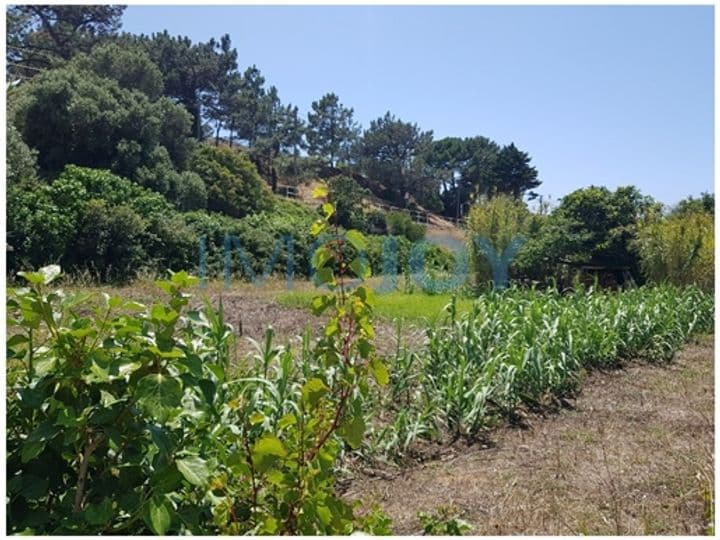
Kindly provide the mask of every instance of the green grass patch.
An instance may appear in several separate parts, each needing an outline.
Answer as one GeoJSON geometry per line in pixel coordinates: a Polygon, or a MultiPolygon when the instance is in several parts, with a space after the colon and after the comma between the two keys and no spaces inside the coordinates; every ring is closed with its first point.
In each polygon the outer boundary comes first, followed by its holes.
{"type": "MultiPolygon", "coordinates": [[[[429,295],[421,293],[408,294],[396,291],[381,294],[377,294],[374,309],[375,315],[388,319],[400,319],[412,321],[424,321],[435,322],[442,313],[443,308],[451,302],[452,294],[429,295]]],[[[275,298],[282,306],[309,309],[311,299],[319,293],[313,290],[308,291],[295,291],[283,293],[275,298]]],[[[458,297],[457,302],[457,308],[459,313],[467,312],[471,308],[473,300],[468,298],[458,297]]]]}

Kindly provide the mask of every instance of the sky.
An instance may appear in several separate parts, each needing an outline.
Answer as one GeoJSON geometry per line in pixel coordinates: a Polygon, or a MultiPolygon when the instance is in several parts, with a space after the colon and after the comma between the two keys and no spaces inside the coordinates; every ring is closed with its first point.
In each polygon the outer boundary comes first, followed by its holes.
{"type": "Polygon", "coordinates": [[[335,91],[343,104],[354,108],[356,118],[364,127],[387,111],[434,132],[434,137],[483,135],[505,145],[511,142],[531,155],[543,184],[535,191],[555,201],[576,189],[591,185],[614,187],[631,184],[668,205],[688,196],[714,190],[714,17],[713,6],[170,6],[130,5],[123,16],[123,31],[148,34],[164,30],[200,42],[229,33],[241,68],[256,64],[270,84],[275,85],[283,102],[296,104],[305,115],[313,102],[326,93],[335,91]]]}

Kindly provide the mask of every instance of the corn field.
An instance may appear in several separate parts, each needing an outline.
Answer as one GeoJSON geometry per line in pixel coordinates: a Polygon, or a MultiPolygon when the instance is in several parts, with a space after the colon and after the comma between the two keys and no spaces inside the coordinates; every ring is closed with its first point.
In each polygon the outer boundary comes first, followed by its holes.
{"type": "Polygon", "coordinates": [[[554,290],[540,291],[515,288],[484,295],[477,299],[469,313],[458,316],[454,302],[446,306],[446,320],[427,329],[428,347],[423,353],[412,353],[399,348],[391,368],[392,378],[386,399],[390,411],[370,438],[372,450],[399,457],[419,438],[431,439],[446,433],[454,438],[476,436],[496,420],[513,415],[520,406],[535,407],[554,403],[558,398],[576,393],[586,368],[616,366],[624,360],[668,361],[693,333],[712,331],[714,303],[712,295],[698,289],[661,286],[614,292],[585,289],[563,294],[554,290]]]}

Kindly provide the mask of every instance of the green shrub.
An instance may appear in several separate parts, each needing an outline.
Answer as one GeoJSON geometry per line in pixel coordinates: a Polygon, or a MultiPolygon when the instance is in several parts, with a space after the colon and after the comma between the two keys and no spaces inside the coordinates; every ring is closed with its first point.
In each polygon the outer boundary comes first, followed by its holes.
{"type": "MultiPolygon", "coordinates": [[[[312,256],[318,279],[332,291],[312,300],[315,313],[329,312],[328,331],[297,359],[289,348],[275,347],[271,328],[255,356],[242,365],[239,377],[229,371],[234,337],[221,308],[186,311],[190,296],[184,291],[198,281],[182,271],[157,284],[170,295],[167,300],[149,307],[105,294],[99,307],[87,303],[88,298],[48,291],[48,285],[61,273],[58,266],[45,267],[36,273],[20,273],[29,286],[9,291],[8,321],[12,336],[7,343],[10,390],[7,409],[7,517],[11,534],[307,534],[390,533],[388,518],[376,510],[363,517],[354,516],[353,505],[336,495],[336,464],[343,448],[358,449],[365,433],[365,402],[372,386],[388,384],[389,372],[373,351],[372,292],[362,285],[349,293],[343,286],[344,279],[368,277],[367,268],[360,259],[343,261],[344,272],[337,274],[328,265],[339,257],[334,242],[324,242],[312,256]]],[[[361,252],[365,240],[358,231],[335,231],[361,252]]],[[[320,235],[334,211],[329,204],[313,231],[320,235]]]]}
{"type": "Polygon", "coordinates": [[[382,211],[372,210],[365,213],[365,226],[368,233],[375,234],[384,234],[388,231],[387,227],[386,216],[382,211]]]}
{"type": "Polygon", "coordinates": [[[90,54],[79,54],[72,58],[72,64],[83,71],[90,71],[102,77],[116,81],[121,87],[130,90],[138,90],[154,101],[160,97],[164,88],[162,72],[145,51],[138,47],[121,46],[113,43],[105,43],[94,47],[90,54]]]}
{"type": "Polygon", "coordinates": [[[150,152],[148,165],[139,166],[132,175],[132,178],[142,186],[167,196],[170,194],[172,188],[179,183],[179,174],[175,169],[171,161],[167,149],[162,146],[157,146],[150,152]]]}
{"type": "Polygon", "coordinates": [[[268,210],[272,207],[272,195],[248,157],[229,148],[206,145],[201,145],[191,157],[190,166],[191,170],[198,174],[205,184],[207,192],[207,209],[238,218],[250,214],[268,210]]]}
{"type": "Polygon", "coordinates": [[[180,211],[189,211],[205,209],[207,206],[207,190],[205,185],[199,175],[190,171],[184,171],[177,176],[175,185],[171,189],[171,197],[180,211]]]}
{"type": "Polygon", "coordinates": [[[82,216],[78,222],[78,234],[65,258],[76,267],[90,269],[103,280],[122,280],[134,275],[137,270],[147,263],[148,256],[143,245],[143,236],[146,230],[146,222],[130,207],[126,205],[109,206],[104,200],[92,199],[84,205],[82,216]]]}
{"type": "Polygon", "coordinates": [[[17,129],[11,123],[7,123],[6,171],[6,175],[7,185],[11,185],[23,180],[28,181],[36,178],[38,169],[37,162],[37,152],[31,149],[25,143],[17,129]]]}
{"type": "Polygon", "coordinates": [[[7,198],[7,243],[10,249],[8,253],[8,271],[16,271],[22,268],[34,268],[50,263],[59,261],[71,248],[77,227],[77,214],[69,212],[67,208],[59,205],[53,200],[49,187],[45,184],[35,181],[26,181],[8,185],[7,198]]]}
{"type": "Polygon", "coordinates": [[[413,222],[409,214],[401,211],[389,212],[386,216],[387,231],[389,235],[405,236],[411,242],[415,242],[423,239],[425,235],[425,228],[423,225],[413,222]]]}
{"type": "Polygon", "coordinates": [[[52,184],[39,183],[22,183],[11,187],[8,192],[8,242],[11,247],[8,269],[13,270],[30,267],[37,267],[50,263],[60,263],[72,271],[91,270],[99,279],[124,280],[133,278],[139,270],[165,268],[186,269],[197,265],[197,238],[181,216],[163,196],[107,171],[68,166],[52,184]]]}
{"type": "Polygon", "coordinates": [[[713,214],[702,211],[685,210],[665,218],[652,219],[639,228],[634,245],[639,253],[641,268],[645,277],[652,282],[659,283],[667,282],[677,285],[694,284],[711,291],[714,287],[714,223],[713,214]]]}
{"type": "Polygon", "coordinates": [[[505,251],[514,239],[525,236],[532,220],[531,214],[523,201],[508,195],[502,194],[473,205],[467,217],[467,228],[472,256],[472,261],[477,285],[484,285],[494,278],[491,265],[487,255],[478,244],[478,240],[486,240],[491,248],[499,255],[505,251]]]}
{"type": "Polygon", "coordinates": [[[336,176],[329,179],[327,183],[329,190],[329,200],[333,203],[336,208],[336,218],[341,226],[347,228],[354,228],[365,229],[363,208],[362,206],[363,198],[368,192],[359,185],[353,178],[346,176],[336,176]]]}
{"type": "MultiPolygon", "coordinates": [[[[203,238],[205,249],[208,276],[224,276],[225,248],[225,238],[229,235],[238,242],[253,273],[259,277],[266,272],[267,266],[277,251],[277,257],[270,271],[283,274],[288,271],[288,256],[287,245],[284,241],[288,238],[292,239],[293,249],[293,272],[295,276],[308,276],[310,272],[310,250],[313,240],[308,232],[311,225],[317,218],[317,214],[303,205],[290,201],[280,199],[276,201],[274,210],[248,216],[241,219],[233,219],[218,213],[192,212],[183,214],[185,221],[197,239],[203,238]]],[[[246,279],[250,276],[239,257],[237,248],[233,246],[231,277],[246,279]]]]}
{"type": "Polygon", "coordinates": [[[424,535],[437,536],[461,536],[472,530],[472,526],[467,522],[459,517],[457,509],[450,507],[440,507],[432,513],[418,512],[418,518],[422,526],[424,535]]]}
{"type": "Polygon", "coordinates": [[[18,88],[13,110],[12,120],[28,146],[37,149],[40,168],[51,175],[63,169],[67,164],[110,169],[117,174],[133,178],[140,167],[152,170],[163,156],[157,153],[160,148],[166,151],[175,167],[183,167],[183,159],[193,144],[190,138],[191,116],[184,108],[166,96],[153,101],[140,91],[124,88],[116,81],[75,65],[69,65],[58,68],[46,70],[18,88]]]}

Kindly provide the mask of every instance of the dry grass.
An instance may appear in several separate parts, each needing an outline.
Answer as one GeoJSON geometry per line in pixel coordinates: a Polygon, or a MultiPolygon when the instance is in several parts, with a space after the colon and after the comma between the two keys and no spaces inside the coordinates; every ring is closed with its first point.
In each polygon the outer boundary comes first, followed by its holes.
{"type": "Polygon", "coordinates": [[[391,480],[358,476],[345,495],[377,503],[393,517],[396,534],[418,534],[421,530],[416,513],[450,505],[459,508],[463,518],[474,524],[473,534],[534,534],[557,535],[598,534],[646,535],[651,534],[705,534],[708,530],[708,517],[713,487],[713,349],[711,340],[704,339],[685,348],[668,367],[638,363],[616,371],[591,374],[573,408],[547,417],[531,416],[525,429],[508,427],[495,431],[487,448],[447,448],[442,459],[403,470],[391,480]]]}

